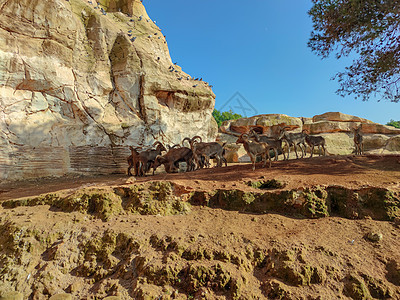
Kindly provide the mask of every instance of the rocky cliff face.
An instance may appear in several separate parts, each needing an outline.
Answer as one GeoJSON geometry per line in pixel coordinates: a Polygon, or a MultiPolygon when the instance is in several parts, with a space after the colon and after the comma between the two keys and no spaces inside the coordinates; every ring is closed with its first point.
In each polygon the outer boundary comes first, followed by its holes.
{"type": "Polygon", "coordinates": [[[12,1],[0,0],[0,148],[0,180],[7,180],[79,172],[99,172],[106,173],[125,170],[126,164],[125,158],[129,153],[127,145],[150,145],[156,140],[172,144],[189,135],[201,135],[205,139],[214,139],[217,129],[211,114],[216,97],[207,83],[193,80],[178,66],[172,63],[164,35],[147,14],[140,0],[104,0],[94,1],[72,0],[16,0],[12,1]]]}

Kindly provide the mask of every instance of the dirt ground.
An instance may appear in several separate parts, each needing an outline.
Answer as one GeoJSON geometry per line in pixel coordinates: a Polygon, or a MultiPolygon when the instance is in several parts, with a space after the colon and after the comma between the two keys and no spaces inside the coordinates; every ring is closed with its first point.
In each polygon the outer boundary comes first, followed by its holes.
{"type": "MultiPolygon", "coordinates": [[[[0,294],[16,290],[22,293],[28,299],[46,299],[57,293],[71,293],[75,299],[102,299],[107,296],[116,295],[123,299],[344,299],[400,299],[400,224],[374,220],[370,218],[355,220],[337,217],[329,217],[316,219],[298,218],[275,213],[255,214],[202,206],[193,206],[190,213],[171,216],[127,214],[120,214],[106,221],[76,212],[67,213],[53,209],[47,205],[38,205],[30,207],[0,208],[0,231],[6,244],[16,232],[35,232],[35,241],[27,234],[20,233],[14,247],[18,248],[19,263],[9,260],[10,275],[0,274],[0,294]],[[377,244],[365,238],[370,233],[383,234],[383,239],[377,244]],[[26,246],[27,240],[35,246],[33,251],[26,246]],[[127,235],[133,243],[125,245],[127,235]],[[37,241],[46,240],[46,248],[37,241]],[[10,230],[9,219],[15,224],[10,230]],[[105,256],[103,248],[110,249],[105,256]]],[[[285,189],[301,189],[318,186],[341,186],[352,189],[368,187],[383,187],[400,193],[400,156],[366,156],[333,156],[308,159],[273,162],[272,168],[261,168],[260,163],[253,172],[250,164],[231,165],[224,168],[205,169],[188,173],[167,174],[163,173],[136,179],[123,174],[91,177],[73,176],[6,183],[0,184],[0,197],[2,201],[64,190],[72,191],[83,188],[102,188],[123,186],[151,181],[169,181],[190,191],[212,191],[218,189],[252,191],[247,181],[276,179],[285,184],[285,189]]]]}
{"type": "Polygon", "coordinates": [[[366,155],[364,156],[340,156],[318,157],[304,159],[284,161],[273,161],[271,168],[262,168],[260,163],[256,165],[256,170],[252,171],[250,164],[236,164],[221,168],[204,169],[188,173],[166,174],[160,168],[155,176],[148,175],[144,177],[134,178],[123,174],[111,175],[83,176],[67,176],[59,178],[49,178],[0,183],[0,200],[13,199],[25,197],[67,189],[72,189],[81,187],[122,185],[135,182],[140,183],[155,180],[168,180],[194,189],[211,190],[222,188],[235,188],[240,187],[246,189],[247,185],[243,184],[244,181],[263,177],[267,179],[276,179],[285,183],[288,189],[321,185],[338,185],[350,188],[360,188],[369,186],[380,187],[385,187],[395,190],[400,190],[400,155],[366,155]]]}

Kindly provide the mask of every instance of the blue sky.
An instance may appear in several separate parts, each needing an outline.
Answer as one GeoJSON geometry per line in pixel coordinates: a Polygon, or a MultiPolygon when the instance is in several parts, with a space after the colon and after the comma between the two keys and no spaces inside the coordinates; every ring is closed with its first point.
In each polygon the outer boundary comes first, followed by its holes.
{"type": "Polygon", "coordinates": [[[337,111],[365,118],[380,123],[386,123],[391,119],[400,120],[400,103],[355,100],[353,96],[342,98],[334,93],[339,87],[337,82],[330,79],[339,71],[343,71],[345,66],[350,64],[351,59],[337,60],[333,57],[324,60],[312,53],[306,45],[312,29],[311,20],[307,13],[311,5],[311,1],[293,0],[214,1],[208,0],[197,1],[187,0],[143,0],[144,4],[150,17],[156,22],[166,36],[172,60],[180,65],[190,76],[201,77],[211,84],[216,95],[216,108],[224,110],[231,108],[238,113],[246,115],[279,113],[295,116],[310,117],[330,111],[337,111]],[[247,110],[236,108],[241,95],[245,99],[240,101],[247,110]]]}

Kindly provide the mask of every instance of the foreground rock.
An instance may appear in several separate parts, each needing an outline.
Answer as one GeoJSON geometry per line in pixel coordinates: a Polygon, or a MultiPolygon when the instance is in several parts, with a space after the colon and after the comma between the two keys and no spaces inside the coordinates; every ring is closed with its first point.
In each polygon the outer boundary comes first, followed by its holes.
{"type": "Polygon", "coordinates": [[[305,129],[311,135],[318,135],[325,138],[327,147],[327,153],[333,155],[344,155],[353,153],[354,149],[353,134],[353,129],[362,127],[361,131],[364,137],[364,149],[366,153],[373,154],[400,154],[400,130],[390,126],[381,125],[359,117],[348,115],[338,112],[329,112],[324,114],[315,116],[312,118],[297,118],[276,114],[262,115],[224,122],[220,128],[219,140],[228,143],[228,158],[230,162],[249,161],[243,148],[233,145],[240,134],[249,132],[252,129],[259,133],[272,137],[277,137],[280,129],[286,127],[287,132],[300,132],[305,129]]]}
{"type": "Polygon", "coordinates": [[[157,140],[170,144],[176,143],[188,135],[201,135],[204,140],[215,138],[217,127],[211,115],[216,97],[207,83],[187,79],[188,75],[177,65],[172,64],[164,34],[149,17],[140,0],[114,1],[95,1],[77,0],[69,1],[61,0],[41,1],[19,0],[15,1],[2,1],[0,19],[0,139],[0,180],[8,180],[74,173],[108,173],[125,171],[126,157],[130,153],[126,145],[147,146],[157,140]]]}

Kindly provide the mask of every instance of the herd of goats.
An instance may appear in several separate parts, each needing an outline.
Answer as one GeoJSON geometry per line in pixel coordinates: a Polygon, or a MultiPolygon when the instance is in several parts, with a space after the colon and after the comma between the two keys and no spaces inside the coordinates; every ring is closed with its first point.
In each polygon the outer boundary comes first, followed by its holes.
{"type": "MultiPolygon", "coordinates": [[[[192,171],[206,167],[210,167],[210,159],[215,159],[217,163],[216,167],[222,167],[224,162],[227,167],[227,161],[224,156],[226,143],[222,144],[215,142],[203,142],[201,136],[196,136],[192,138],[184,138],[181,145],[168,146],[168,151],[161,142],[155,142],[152,147],[156,147],[143,151],[139,148],[129,147],[131,151],[131,155],[127,158],[129,166],[128,169],[128,175],[133,176],[131,169],[134,168],[134,176],[143,176],[153,168],[153,176],[155,171],[160,165],[164,165],[165,171],[169,173],[179,172],[179,163],[186,162],[186,172],[192,171]],[[186,141],[189,147],[184,146],[186,141]]],[[[271,167],[271,159],[270,150],[274,154],[275,160],[278,160],[278,155],[283,154],[284,160],[289,160],[290,148],[293,147],[296,157],[299,158],[296,148],[298,146],[301,151],[301,159],[306,155],[306,143],[311,149],[311,158],[313,155],[314,149],[317,145],[321,157],[321,147],[323,151],[323,155],[326,155],[325,144],[325,139],[321,136],[313,136],[308,134],[306,130],[296,133],[288,133],[285,126],[280,131],[276,138],[269,137],[265,135],[260,135],[253,130],[242,134],[237,139],[236,144],[243,144],[244,148],[251,160],[252,164],[252,170],[255,170],[256,157],[261,156],[264,168],[268,157],[269,161],[269,167],[271,167]],[[287,154],[286,156],[283,147],[283,142],[286,143],[287,154]]],[[[360,131],[361,126],[353,130],[354,134],[355,155],[359,155],[363,154],[363,137],[360,131]]]]}

